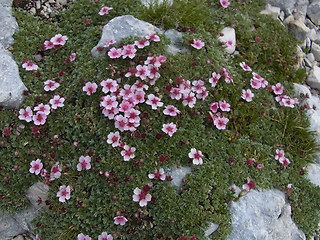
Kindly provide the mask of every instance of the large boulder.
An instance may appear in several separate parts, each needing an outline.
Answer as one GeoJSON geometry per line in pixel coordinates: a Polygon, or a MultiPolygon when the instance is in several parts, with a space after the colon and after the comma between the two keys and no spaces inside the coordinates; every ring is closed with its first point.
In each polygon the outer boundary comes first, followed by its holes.
{"type": "Polygon", "coordinates": [[[266,3],[270,4],[272,6],[278,7],[285,11],[285,10],[289,10],[289,11],[293,9],[294,9],[295,3],[296,5],[297,0],[284,0],[286,1],[282,0],[266,0],[266,3]]]}
{"type": "Polygon", "coordinates": [[[313,0],[311,4],[308,6],[307,13],[308,17],[311,19],[314,24],[319,25],[320,25],[320,0],[313,0]]]}
{"type": "Polygon", "coordinates": [[[320,67],[319,67],[315,65],[310,72],[308,77],[307,80],[308,85],[319,90],[320,90],[320,67]]]}
{"type": "Polygon", "coordinates": [[[303,21],[299,20],[293,20],[295,21],[290,21],[288,25],[288,29],[292,34],[298,41],[302,41],[306,40],[307,34],[309,33],[310,29],[305,25],[303,21]]]}
{"type": "Polygon", "coordinates": [[[127,37],[134,36],[142,38],[151,33],[162,32],[157,28],[148,22],[142,21],[130,15],[125,15],[123,16],[116,17],[111,20],[104,26],[102,36],[98,44],[91,51],[92,55],[96,57],[101,56],[106,54],[106,50],[100,51],[99,52],[98,47],[104,46],[105,43],[110,40],[114,40],[118,42],[127,37]]]}
{"type": "Polygon", "coordinates": [[[291,207],[285,200],[285,194],[278,190],[271,190],[261,191],[251,190],[249,193],[241,197],[239,201],[231,203],[230,207],[232,231],[231,235],[228,238],[228,240],[242,240],[246,239],[255,240],[262,240],[260,239],[269,240],[304,240],[306,238],[303,232],[299,230],[291,218],[291,207]]]}
{"type": "Polygon", "coordinates": [[[18,108],[24,99],[23,95],[23,91],[27,89],[21,80],[19,74],[19,70],[17,65],[13,58],[11,53],[7,50],[3,48],[0,43],[0,101],[0,106],[8,108],[18,108]]]}
{"type": "Polygon", "coordinates": [[[107,49],[104,49],[100,51],[98,49],[99,47],[103,47],[107,41],[112,40],[119,42],[123,39],[127,37],[134,36],[142,38],[149,34],[156,33],[160,34],[164,33],[166,37],[171,40],[171,44],[167,48],[167,53],[172,54],[177,54],[178,52],[182,52],[187,51],[187,48],[182,45],[182,33],[177,31],[173,29],[164,31],[147,22],[137,19],[130,15],[125,15],[123,16],[116,17],[111,20],[104,26],[103,31],[101,38],[99,42],[91,51],[92,55],[95,57],[104,56],[107,49]]]}
{"type": "Polygon", "coordinates": [[[13,37],[14,32],[18,29],[18,25],[15,18],[12,16],[11,7],[7,5],[9,5],[10,1],[5,1],[1,3],[0,4],[0,17],[1,21],[0,28],[0,42],[3,46],[4,48],[8,48],[9,46],[13,44],[13,37]]]}

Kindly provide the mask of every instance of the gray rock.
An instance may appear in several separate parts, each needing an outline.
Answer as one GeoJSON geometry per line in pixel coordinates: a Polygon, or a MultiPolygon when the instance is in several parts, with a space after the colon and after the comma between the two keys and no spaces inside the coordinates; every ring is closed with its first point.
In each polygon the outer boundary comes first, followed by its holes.
{"type": "Polygon", "coordinates": [[[1,71],[0,78],[0,106],[8,108],[18,108],[22,102],[24,98],[23,97],[23,91],[27,89],[20,78],[19,73],[18,67],[12,56],[10,52],[0,47],[0,73],[1,71]]]}
{"type": "MultiPolygon", "coordinates": [[[[163,31],[148,22],[142,21],[130,15],[121,16],[111,19],[109,23],[104,26],[102,36],[98,44],[90,51],[94,57],[104,56],[107,50],[99,51],[98,48],[104,46],[105,43],[110,40],[116,40],[114,41],[119,42],[124,38],[131,36],[141,37],[142,38],[149,34],[154,33],[163,33],[163,31]]],[[[168,46],[167,51],[168,53],[175,54],[179,52],[188,51],[182,44],[182,33],[175,30],[166,30],[165,35],[173,42],[168,46]]]]}
{"type": "Polygon", "coordinates": [[[211,222],[210,224],[209,222],[209,225],[206,231],[205,232],[205,236],[208,237],[213,233],[219,228],[219,224],[216,224],[211,222]]]}
{"type": "Polygon", "coordinates": [[[35,202],[37,201],[39,196],[44,200],[47,199],[48,192],[48,188],[45,184],[41,183],[36,183],[27,190],[27,198],[31,201],[31,206],[25,209],[20,212],[7,215],[0,215],[0,240],[10,240],[17,235],[32,231],[31,222],[37,215],[41,210],[44,205],[39,205],[35,202]]]}
{"type": "Polygon", "coordinates": [[[307,77],[307,81],[308,85],[319,90],[320,90],[320,68],[318,66],[314,66],[309,74],[308,79],[307,77]]]}
{"type": "Polygon", "coordinates": [[[317,33],[315,29],[314,28],[310,29],[310,30],[307,35],[308,39],[309,37],[311,41],[313,41],[317,40],[317,33]]]}
{"type": "Polygon", "coordinates": [[[307,179],[308,179],[314,184],[317,186],[320,186],[320,165],[318,164],[309,164],[307,168],[307,176],[306,174],[307,179]]]}
{"type": "Polygon", "coordinates": [[[187,174],[191,173],[191,168],[189,167],[179,167],[181,168],[173,167],[169,167],[165,169],[165,171],[166,175],[171,176],[172,180],[170,183],[172,184],[170,185],[177,186],[175,187],[180,188],[182,184],[182,180],[187,174]]]}
{"type": "Polygon", "coordinates": [[[295,3],[296,5],[297,0],[284,0],[286,1],[280,0],[266,0],[266,4],[267,3],[273,6],[281,8],[281,10],[290,10],[294,9],[295,3]]]}
{"type": "Polygon", "coordinates": [[[306,56],[309,61],[314,62],[315,60],[315,58],[313,54],[312,53],[308,53],[306,56]]]}
{"type": "Polygon", "coordinates": [[[264,14],[269,15],[273,18],[276,19],[280,16],[280,8],[278,7],[274,7],[269,4],[267,4],[264,10],[261,11],[260,14],[264,14]]]}
{"type": "Polygon", "coordinates": [[[290,21],[288,25],[288,29],[296,39],[300,41],[304,41],[306,39],[307,35],[310,30],[311,29],[307,28],[303,21],[295,20],[294,21],[290,21]]]}
{"type": "Polygon", "coordinates": [[[182,44],[183,38],[183,33],[179,32],[179,31],[172,29],[165,31],[165,36],[170,39],[171,43],[167,48],[167,52],[174,55],[180,52],[185,52],[189,50],[182,44]]]}
{"type": "Polygon", "coordinates": [[[307,0],[297,0],[296,5],[295,3],[295,7],[293,11],[293,14],[296,20],[300,20],[304,21],[306,16],[307,10],[309,3],[309,1],[307,0]]]}
{"type": "Polygon", "coordinates": [[[18,25],[15,18],[12,15],[11,11],[11,7],[1,7],[0,5],[0,17],[1,21],[0,28],[0,44],[2,44],[4,48],[8,48],[9,46],[13,44],[13,37],[12,37],[14,33],[18,28],[18,25]]]}
{"type": "Polygon", "coordinates": [[[305,58],[305,54],[302,49],[301,47],[297,46],[297,64],[294,66],[296,69],[300,69],[305,67],[304,58],[305,58]]]}
{"type": "Polygon", "coordinates": [[[307,13],[308,16],[314,24],[319,25],[320,25],[320,0],[313,0],[311,4],[308,6],[307,13]]]}
{"type": "Polygon", "coordinates": [[[313,64],[308,58],[304,58],[305,65],[308,67],[312,68],[313,64]]]}
{"type": "Polygon", "coordinates": [[[11,7],[12,5],[13,0],[0,0],[0,7],[11,7]]]}
{"type": "Polygon", "coordinates": [[[160,5],[165,3],[166,4],[169,6],[171,6],[173,4],[173,0],[141,0],[141,2],[144,6],[149,7],[151,4],[156,5],[160,5]]]}
{"type": "Polygon", "coordinates": [[[24,240],[24,237],[21,235],[19,235],[17,236],[11,240],[24,240]]]}
{"type": "Polygon", "coordinates": [[[311,50],[311,54],[312,52],[314,56],[316,61],[320,61],[320,45],[316,44],[317,43],[312,43],[311,50]]]}
{"type": "Polygon", "coordinates": [[[144,37],[149,34],[153,33],[160,32],[160,30],[151,24],[140,20],[130,15],[125,15],[123,16],[116,17],[109,21],[109,23],[104,26],[102,36],[98,44],[91,51],[92,55],[96,57],[104,55],[106,51],[98,51],[98,46],[103,46],[106,42],[110,40],[114,40],[118,42],[122,39],[131,36],[144,37]]]}
{"type": "Polygon", "coordinates": [[[268,190],[260,192],[252,189],[249,193],[241,197],[239,201],[231,203],[230,207],[232,226],[233,230],[231,234],[228,238],[230,240],[244,240],[242,239],[259,240],[263,239],[266,240],[304,240],[306,238],[303,232],[299,230],[291,218],[291,206],[285,202],[285,194],[278,190],[268,190]]]}

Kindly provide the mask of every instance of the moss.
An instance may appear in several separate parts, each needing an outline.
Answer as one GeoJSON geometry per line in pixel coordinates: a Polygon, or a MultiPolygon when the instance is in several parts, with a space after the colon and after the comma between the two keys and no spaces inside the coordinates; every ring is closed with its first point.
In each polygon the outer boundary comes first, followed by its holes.
{"type": "MultiPolygon", "coordinates": [[[[175,1],[171,8],[167,3],[144,8],[139,1],[119,0],[114,7],[112,1],[91,2],[84,0],[79,0],[51,22],[37,19],[18,9],[13,11],[21,30],[16,33],[13,54],[20,66],[25,58],[33,60],[41,67],[38,72],[27,72],[20,67],[21,77],[30,91],[22,107],[48,102],[54,94],[63,95],[66,99],[64,107],[54,111],[50,114],[45,125],[39,127],[40,136],[33,134],[33,124],[18,120],[18,110],[0,110],[0,130],[10,126],[13,133],[6,137],[2,134],[0,143],[1,155],[6,160],[1,164],[0,177],[1,202],[0,208],[9,212],[24,208],[27,202],[22,193],[33,183],[44,179],[29,173],[30,162],[39,157],[48,171],[58,161],[62,169],[63,175],[50,183],[48,210],[39,216],[34,222],[36,232],[44,239],[74,239],[81,232],[96,238],[103,230],[113,234],[115,239],[176,239],[181,236],[195,236],[199,239],[205,239],[204,231],[210,222],[218,223],[220,228],[212,235],[216,239],[225,239],[231,231],[228,204],[235,197],[230,189],[231,184],[242,186],[250,176],[263,189],[276,188],[285,191],[288,184],[293,184],[293,191],[288,197],[293,209],[293,219],[309,237],[317,227],[319,208],[318,188],[314,186],[301,175],[301,168],[312,162],[312,156],[316,148],[312,134],[307,129],[309,124],[304,112],[296,107],[292,109],[279,106],[272,93],[266,89],[254,90],[254,101],[248,103],[241,99],[241,90],[250,88],[251,73],[242,71],[238,63],[245,61],[271,84],[282,83],[288,95],[293,96],[292,82],[303,82],[306,73],[294,69],[296,43],[278,22],[258,14],[263,6],[262,1],[235,1],[226,9],[222,9],[218,2],[199,0],[175,1]],[[162,110],[152,110],[146,103],[138,106],[143,115],[141,125],[135,134],[128,132],[120,133],[123,141],[137,149],[135,158],[127,162],[123,161],[119,148],[113,148],[105,142],[108,134],[115,131],[114,123],[101,114],[100,97],[105,95],[100,89],[89,97],[81,89],[87,81],[98,83],[107,78],[122,78],[121,86],[134,83],[138,78],[124,78],[123,75],[131,65],[128,60],[91,57],[90,51],[100,39],[102,26],[113,18],[126,13],[165,28],[176,28],[185,32],[184,43],[189,52],[168,56],[160,71],[161,76],[154,86],[149,86],[148,93],[158,93],[165,105],[174,104],[182,113],[174,118],[163,115],[162,110]],[[180,101],[171,99],[167,90],[169,85],[176,86],[178,76],[191,81],[202,79],[206,81],[205,85],[210,91],[205,101],[198,100],[194,108],[185,107],[180,101]],[[148,179],[148,174],[161,167],[180,166],[192,166],[192,173],[186,176],[179,192],[168,181],[162,182],[148,179]],[[230,119],[226,130],[215,129],[208,113],[210,104],[223,99],[230,103],[233,111],[223,114],[230,119]],[[218,32],[226,25],[235,27],[237,34],[237,49],[240,54],[234,57],[227,55],[217,40],[218,32]],[[139,207],[138,203],[132,201],[133,189],[148,184],[152,183],[150,194],[154,197],[147,207],[139,207]],[[59,49],[41,51],[40,44],[58,33],[68,36],[67,44],[59,49]],[[224,66],[233,77],[233,84],[220,82],[213,90],[208,82],[209,77],[224,66]],[[284,170],[274,158],[276,148],[282,148],[292,163],[284,170]],[[72,189],[70,200],[60,204],[56,195],[60,185],[69,185],[72,189]],[[90,155],[92,159],[92,170],[78,172],[76,166],[81,155],[90,155]],[[188,156],[191,148],[195,148],[204,154],[203,165],[194,166],[188,156]],[[165,136],[161,130],[163,123],[174,122],[178,125],[178,131],[171,137],[165,136]],[[55,92],[43,93],[43,82],[48,79],[59,81],[61,85],[55,92]],[[118,213],[128,218],[128,222],[121,227],[114,224],[113,219],[118,213]],[[206,46],[199,50],[192,48],[189,42],[194,39],[202,39],[206,46]],[[114,8],[109,15],[101,16],[97,14],[102,6],[110,6],[114,8]],[[263,165],[262,170],[244,163],[250,157],[263,165]],[[64,61],[74,51],[77,55],[77,60],[67,65],[64,61]],[[21,123],[25,126],[17,136],[16,131],[21,123]],[[103,174],[106,170],[111,174],[107,179],[103,174]],[[36,60],[35,54],[40,55],[41,59],[36,60]],[[85,24],[84,19],[92,20],[85,24]]],[[[142,64],[149,52],[155,55],[166,54],[165,46],[170,41],[161,35],[162,42],[152,42],[149,47],[139,50],[133,64],[142,64]]],[[[136,38],[130,37],[115,46],[134,42],[136,38]]]]}

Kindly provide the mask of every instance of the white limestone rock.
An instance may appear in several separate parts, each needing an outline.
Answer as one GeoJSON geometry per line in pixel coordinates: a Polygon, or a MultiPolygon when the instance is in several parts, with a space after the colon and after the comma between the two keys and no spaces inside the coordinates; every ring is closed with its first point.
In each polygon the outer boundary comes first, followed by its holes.
{"type": "Polygon", "coordinates": [[[313,88],[319,89],[320,91],[320,67],[319,67],[315,65],[316,66],[313,66],[312,70],[311,70],[307,79],[307,84],[311,86],[313,88]]]}
{"type": "Polygon", "coordinates": [[[311,4],[308,7],[307,12],[307,16],[311,19],[314,24],[319,25],[320,25],[320,0],[313,0],[311,4]]]}
{"type": "Polygon", "coordinates": [[[313,164],[309,164],[307,168],[307,176],[306,174],[307,179],[308,179],[314,184],[317,186],[320,186],[320,165],[315,163],[313,164]]]}
{"type": "Polygon", "coordinates": [[[290,10],[294,9],[295,3],[296,5],[297,0],[284,0],[286,1],[282,0],[266,0],[266,4],[267,3],[273,6],[281,8],[281,10],[287,10],[292,11],[290,10]]]}
{"type": "Polygon", "coordinates": [[[277,19],[278,19],[278,18],[280,15],[280,10],[282,10],[278,7],[271,6],[270,4],[267,4],[264,10],[261,11],[260,14],[270,15],[272,18],[277,19]]]}
{"type": "Polygon", "coordinates": [[[242,240],[246,239],[251,240],[262,240],[260,239],[269,240],[305,240],[306,238],[303,232],[299,230],[291,218],[291,209],[290,205],[286,203],[284,193],[278,190],[267,190],[260,192],[252,189],[248,194],[240,198],[240,200],[236,202],[232,202],[229,208],[231,214],[232,228],[233,230],[231,234],[228,238],[228,240],[242,240]]]}
{"type": "Polygon", "coordinates": [[[304,41],[306,39],[308,32],[309,34],[310,29],[305,25],[303,21],[299,20],[293,20],[295,21],[290,21],[288,25],[288,29],[292,34],[298,41],[304,41]]]}
{"type": "Polygon", "coordinates": [[[172,180],[170,183],[174,186],[178,188],[178,189],[180,188],[182,184],[182,180],[187,174],[191,173],[191,168],[189,167],[183,167],[183,166],[179,168],[175,167],[169,167],[165,169],[165,172],[167,176],[171,176],[172,180]]]}
{"type": "Polygon", "coordinates": [[[320,61],[320,45],[316,44],[317,43],[312,43],[311,48],[311,54],[312,52],[314,56],[316,61],[320,61]]]}
{"type": "Polygon", "coordinates": [[[23,91],[27,89],[21,80],[19,73],[18,67],[16,63],[12,57],[12,54],[7,50],[3,48],[0,43],[0,101],[0,106],[8,108],[18,108],[24,99],[23,95],[23,91]]]}
{"type": "Polygon", "coordinates": [[[236,36],[235,29],[231,27],[226,27],[222,29],[218,38],[220,42],[225,43],[229,41],[231,41],[232,45],[231,43],[230,46],[226,46],[225,51],[230,54],[233,54],[235,52],[236,44],[236,36]]]}
{"type": "MultiPolygon", "coordinates": [[[[8,5],[6,4],[2,5],[0,5],[0,17],[1,21],[0,28],[0,44],[2,44],[4,48],[8,48],[9,46],[13,44],[13,37],[12,37],[15,31],[18,30],[18,25],[15,18],[12,15],[11,7],[5,7],[8,5]]],[[[7,1],[3,2],[6,3],[7,3],[7,1]]]]}

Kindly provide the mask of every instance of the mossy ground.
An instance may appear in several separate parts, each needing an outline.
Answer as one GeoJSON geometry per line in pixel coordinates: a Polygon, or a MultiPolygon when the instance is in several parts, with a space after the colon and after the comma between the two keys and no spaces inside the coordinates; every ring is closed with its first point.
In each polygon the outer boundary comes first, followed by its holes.
{"type": "MultiPolygon", "coordinates": [[[[207,222],[220,223],[219,229],[212,235],[216,239],[225,239],[230,232],[230,214],[227,208],[229,203],[234,197],[229,187],[232,183],[242,187],[248,177],[254,180],[256,185],[264,189],[275,188],[285,191],[288,184],[293,184],[292,192],[287,197],[292,207],[292,218],[308,236],[312,236],[319,223],[320,191],[300,174],[302,168],[312,161],[315,145],[312,135],[306,128],[309,123],[302,109],[280,107],[270,92],[265,89],[255,91],[254,101],[249,103],[241,100],[241,90],[249,88],[251,75],[240,68],[239,63],[245,61],[272,85],[281,82],[285,87],[287,94],[293,96],[292,83],[304,81],[305,72],[294,69],[296,42],[277,21],[259,14],[264,5],[262,1],[248,0],[234,0],[226,10],[221,7],[219,1],[193,0],[178,0],[170,8],[166,4],[145,9],[138,0],[118,0],[116,5],[111,1],[90,2],[86,0],[77,0],[51,22],[38,19],[18,9],[14,11],[20,30],[14,37],[13,54],[20,67],[25,58],[33,60],[40,66],[39,75],[20,68],[20,75],[29,91],[22,107],[48,102],[53,94],[43,92],[43,82],[49,79],[56,79],[62,84],[55,92],[66,97],[65,106],[51,113],[45,125],[40,127],[40,138],[35,138],[31,129],[33,124],[18,120],[18,110],[0,110],[0,130],[11,126],[12,134],[8,137],[1,136],[0,209],[7,211],[18,211],[28,204],[23,194],[31,184],[43,179],[29,173],[30,161],[40,158],[48,170],[57,162],[62,166],[63,175],[58,179],[50,182],[49,209],[34,221],[36,231],[42,239],[75,239],[80,232],[90,235],[94,240],[103,230],[113,234],[115,239],[158,239],[176,239],[181,236],[194,236],[203,240],[207,222]],[[139,51],[135,61],[138,65],[139,58],[145,60],[148,52],[158,55],[165,54],[168,58],[160,70],[161,78],[148,90],[152,94],[158,89],[165,105],[174,104],[181,112],[181,116],[173,119],[142,104],[139,110],[149,115],[142,119],[138,132],[146,134],[146,138],[135,138],[128,132],[121,133],[122,139],[130,146],[136,147],[136,157],[125,163],[119,151],[106,143],[106,136],[115,130],[113,121],[109,121],[102,115],[99,105],[101,90],[89,97],[81,90],[87,80],[99,84],[102,79],[121,77],[130,65],[128,60],[91,57],[90,51],[100,39],[102,26],[114,17],[129,14],[163,28],[175,28],[185,32],[185,45],[190,46],[189,41],[194,38],[205,40],[205,48],[197,50],[190,48],[190,52],[174,56],[166,55],[165,46],[168,40],[159,42],[139,51]],[[233,84],[219,83],[205,101],[198,101],[192,109],[170,98],[165,89],[171,79],[175,80],[179,76],[189,80],[208,79],[212,73],[223,67],[227,68],[234,80],[233,84]],[[150,193],[156,200],[142,208],[132,201],[133,189],[149,183],[148,174],[157,168],[176,165],[191,166],[193,172],[187,176],[179,195],[168,182],[153,182],[150,193]],[[232,112],[227,114],[230,119],[226,130],[217,130],[208,119],[209,104],[223,99],[231,104],[232,112]],[[232,57],[226,54],[217,40],[218,33],[224,26],[233,26],[236,30],[238,56],[232,57]],[[58,33],[68,36],[67,44],[58,50],[42,51],[39,45],[58,33]],[[156,134],[161,132],[162,124],[171,121],[178,123],[178,130],[172,137],[156,138],[156,134]],[[274,158],[276,148],[284,149],[292,164],[283,170],[274,158]],[[76,167],[80,155],[92,155],[92,170],[78,172],[76,167]],[[60,203],[56,195],[60,185],[72,185],[71,199],[65,203],[60,203]],[[191,148],[201,150],[205,156],[203,165],[193,166],[188,154],[191,148]],[[113,224],[113,219],[119,210],[129,221],[122,227],[113,224]],[[253,157],[264,166],[260,169],[245,164],[246,159],[253,157]],[[73,52],[77,54],[76,62],[64,65],[64,60],[73,52]],[[104,6],[114,7],[108,15],[101,16],[97,13],[104,6]],[[164,163],[158,162],[159,155],[165,155],[170,158],[164,163]],[[108,181],[99,171],[110,171],[111,175],[108,181]],[[21,123],[25,126],[17,136],[16,131],[21,123]],[[35,61],[34,54],[40,54],[43,59],[35,61]],[[117,70],[113,74],[109,66],[116,66],[117,70]],[[84,19],[91,19],[90,23],[84,24],[84,19]],[[76,140],[78,147],[72,146],[76,140]]],[[[133,84],[136,79],[122,78],[125,83],[133,84]]]]}

